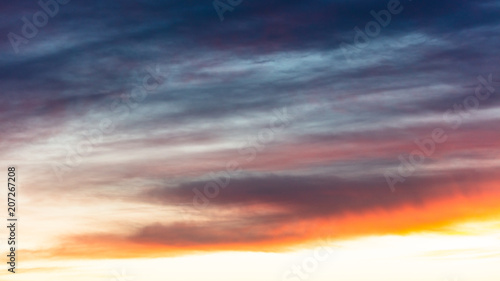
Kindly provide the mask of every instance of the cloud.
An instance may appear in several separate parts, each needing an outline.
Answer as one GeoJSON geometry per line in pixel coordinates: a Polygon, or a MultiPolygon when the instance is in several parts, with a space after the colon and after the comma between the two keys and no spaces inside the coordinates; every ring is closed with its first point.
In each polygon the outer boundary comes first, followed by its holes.
{"type": "MultiPolygon", "coordinates": [[[[401,1],[404,8],[379,35],[354,54],[352,63],[346,62],[340,43],[353,43],[356,27],[363,28],[373,18],[370,12],[386,8],[387,0],[325,1],[245,1],[220,21],[210,1],[72,1],[68,2],[16,55],[7,37],[8,32],[22,34],[23,16],[29,19],[41,8],[35,3],[1,3],[0,81],[2,86],[0,110],[0,157],[26,168],[31,178],[25,193],[41,220],[47,214],[41,200],[57,196],[77,205],[92,196],[112,207],[116,202],[174,209],[193,204],[193,188],[201,189],[211,180],[208,174],[222,170],[228,161],[239,160],[243,171],[231,177],[231,183],[214,198],[205,212],[190,215],[187,221],[163,218],[158,210],[156,222],[138,226],[130,222],[126,216],[101,219],[121,221],[126,227],[95,233],[72,235],[55,231],[53,235],[66,238],[70,247],[53,249],[51,256],[138,256],[201,250],[249,249],[279,250],[330,234],[333,226],[339,237],[415,231],[496,213],[497,209],[490,200],[498,194],[491,188],[498,180],[494,173],[498,168],[498,90],[455,130],[450,130],[442,114],[475,92],[478,75],[491,75],[498,81],[499,22],[497,1],[401,1]],[[450,138],[394,193],[389,192],[382,172],[399,167],[398,156],[410,154],[416,147],[414,140],[426,137],[437,127],[445,127],[450,138]],[[241,152],[273,118],[273,109],[289,108],[294,121],[249,162],[241,152]],[[93,147],[78,166],[65,173],[64,182],[57,182],[51,164],[64,165],[79,143],[88,141],[88,132],[96,130],[103,119],[112,119],[116,128],[93,147]],[[126,114],[119,115],[111,107],[118,100],[124,103],[151,66],[159,66],[167,81],[134,106],[126,106],[126,114]],[[101,250],[89,253],[89,245],[101,250]]],[[[67,214],[68,221],[77,221],[88,214],[76,212],[67,214]]]]}

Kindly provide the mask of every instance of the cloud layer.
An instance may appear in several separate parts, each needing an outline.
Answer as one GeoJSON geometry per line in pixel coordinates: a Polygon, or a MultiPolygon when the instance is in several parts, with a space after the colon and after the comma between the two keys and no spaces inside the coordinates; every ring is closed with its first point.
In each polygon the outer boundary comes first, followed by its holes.
{"type": "Polygon", "coordinates": [[[402,12],[391,15],[391,21],[364,45],[356,44],[357,28],[361,30],[374,19],[372,13],[387,9],[388,1],[245,1],[225,13],[222,23],[211,1],[71,1],[41,1],[49,6],[30,3],[2,3],[0,71],[1,94],[0,119],[0,157],[25,169],[25,191],[33,219],[44,216],[43,204],[53,198],[61,198],[60,206],[69,209],[59,220],[74,221],[75,232],[63,229],[40,236],[50,242],[52,236],[64,237],[65,245],[51,245],[54,256],[142,256],[201,250],[280,250],[327,236],[346,237],[379,233],[403,233],[441,227],[458,221],[489,217],[498,211],[491,198],[498,195],[494,187],[498,182],[500,76],[498,69],[500,10],[499,1],[401,1],[402,12]],[[425,157],[391,192],[385,174],[398,175],[416,151],[425,157]],[[435,129],[442,129],[447,138],[428,153],[417,143],[431,139],[435,129]],[[52,14],[31,39],[29,28],[45,6],[52,14]],[[85,244],[101,246],[102,254],[86,253],[85,244]],[[96,217],[102,233],[86,227],[96,217]],[[127,213],[143,214],[145,219],[131,222],[127,213]],[[74,207],[91,203],[97,208],[86,211],[74,207]],[[352,45],[347,58],[341,43],[352,45]]]}

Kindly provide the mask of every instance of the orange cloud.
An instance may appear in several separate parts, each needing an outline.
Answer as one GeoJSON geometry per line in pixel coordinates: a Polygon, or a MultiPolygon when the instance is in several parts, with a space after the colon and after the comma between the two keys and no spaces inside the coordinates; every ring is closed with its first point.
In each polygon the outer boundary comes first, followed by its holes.
{"type": "MultiPolygon", "coordinates": [[[[481,191],[470,194],[456,194],[442,198],[422,201],[421,204],[407,203],[389,208],[373,208],[359,212],[344,212],[329,216],[307,219],[295,218],[287,220],[267,220],[243,222],[236,220],[182,223],[167,225],[157,224],[148,226],[130,234],[118,234],[108,233],[79,235],[65,238],[60,246],[44,252],[40,251],[25,253],[32,258],[85,258],[89,259],[112,258],[157,257],[174,256],[202,252],[234,250],[239,251],[284,251],[320,239],[328,238],[339,239],[347,239],[360,236],[392,234],[403,235],[418,232],[434,231],[449,232],[448,227],[457,223],[469,221],[485,221],[500,216],[500,208],[498,201],[500,191],[495,188],[497,181],[481,184],[481,191]]],[[[243,216],[243,212],[235,216],[243,216]]],[[[388,191],[387,196],[391,196],[388,191]]]]}

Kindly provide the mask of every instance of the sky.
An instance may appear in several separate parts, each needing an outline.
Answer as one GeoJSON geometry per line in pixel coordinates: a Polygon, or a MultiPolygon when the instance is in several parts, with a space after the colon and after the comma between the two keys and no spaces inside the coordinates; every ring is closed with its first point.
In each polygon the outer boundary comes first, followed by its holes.
{"type": "MultiPolygon", "coordinates": [[[[159,280],[338,281],[384,280],[437,281],[495,281],[500,279],[500,172],[500,63],[500,1],[358,0],[303,1],[289,0],[143,1],[21,0],[0,3],[0,45],[0,161],[5,174],[0,179],[7,186],[7,167],[16,166],[17,261],[15,275],[7,270],[8,230],[5,226],[0,233],[3,257],[0,280],[151,281],[159,280]]],[[[7,203],[1,217],[7,223],[7,203]]]]}

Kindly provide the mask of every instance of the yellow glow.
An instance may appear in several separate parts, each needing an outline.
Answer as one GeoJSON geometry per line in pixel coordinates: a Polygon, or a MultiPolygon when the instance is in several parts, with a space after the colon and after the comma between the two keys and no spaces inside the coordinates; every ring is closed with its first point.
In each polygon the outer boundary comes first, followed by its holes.
{"type": "Polygon", "coordinates": [[[295,266],[299,266],[308,277],[302,280],[320,281],[343,280],[384,280],[388,281],[411,280],[441,281],[470,280],[500,281],[500,270],[495,270],[500,262],[500,224],[494,221],[462,224],[449,228],[449,235],[429,232],[405,236],[376,236],[335,242],[319,245],[330,249],[332,254],[327,256],[325,248],[321,249],[322,261],[316,259],[317,266],[314,270],[305,271],[304,263],[311,262],[310,267],[314,265],[316,247],[281,253],[239,252],[224,252],[168,258],[144,259],[49,261],[30,261],[24,262],[20,259],[21,274],[11,275],[1,273],[2,280],[39,281],[95,280],[100,281],[131,281],[135,280],[162,281],[170,278],[178,281],[211,280],[227,281],[231,280],[252,281],[258,280],[297,281],[297,275],[284,274],[295,266]]]}

